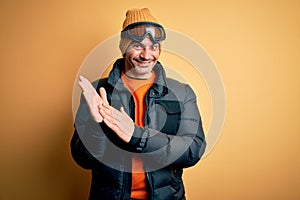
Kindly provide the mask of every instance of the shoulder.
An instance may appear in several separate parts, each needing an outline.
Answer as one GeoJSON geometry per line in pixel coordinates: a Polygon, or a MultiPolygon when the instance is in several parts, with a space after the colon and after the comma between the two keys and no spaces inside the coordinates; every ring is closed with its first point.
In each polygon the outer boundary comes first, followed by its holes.
{"type": "Polygon", "coordinates": [[[172,78],[168,78],[167,76],[166,81],[168,88],[176,88],[176,87],[180,88],[185,87],[186,84],[172,78]]]}
{"type": "Polygon", "coordinates": [[[166,79],[168,90],[172,90],[168,92],[170,92],[174,93],[178,95],[182,95],[184,96],[191,95],[195,95],[193,90],[189,84],[180,82],[180,81],[170,78],[166,78],[166,79]]]}

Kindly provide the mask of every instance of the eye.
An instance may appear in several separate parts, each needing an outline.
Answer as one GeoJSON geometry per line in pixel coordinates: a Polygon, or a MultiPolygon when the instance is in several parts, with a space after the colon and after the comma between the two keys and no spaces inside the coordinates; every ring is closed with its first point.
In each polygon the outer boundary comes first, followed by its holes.
{"type": "Polygon", "coordinates": [[[159,49],[159,45],[160,44],[156,43],[151,46],[151,50],[158,50],[159,49]]]}
{"type": "Polygon", "coordinates": [[[143,46],[139,43],[134,43],[131,45],[133,49],[134,48],[136,50],[142,50],[143,48],[143,46]]]}

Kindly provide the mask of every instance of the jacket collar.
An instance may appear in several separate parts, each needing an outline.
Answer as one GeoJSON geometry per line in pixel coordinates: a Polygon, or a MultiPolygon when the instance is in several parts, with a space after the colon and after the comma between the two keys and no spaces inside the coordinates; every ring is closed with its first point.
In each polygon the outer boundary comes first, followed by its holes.
{"type": "MultiPolygon", "coordinates": [[[[160,62],[157,62],[153,69],[156,75],[156,78],[154,83],[150,90],[149,96],[152,97],[158,97],[163,96],[168,93],[168,89],[166,80],[166,76],[165,71],[162,66],[160,62]]],[[[120,58],[115,62],[111,71],[108,78],[108,83],[114,87],[116,89],[121,91],[126,89],[122,82],[121,78],[121,74],[123,69],[125,66],[125,62],[124,58],[120,58]]]]}

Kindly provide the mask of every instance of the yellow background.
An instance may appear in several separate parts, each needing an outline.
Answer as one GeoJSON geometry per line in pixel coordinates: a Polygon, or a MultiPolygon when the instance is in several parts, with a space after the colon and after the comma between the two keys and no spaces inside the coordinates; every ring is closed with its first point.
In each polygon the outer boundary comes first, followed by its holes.
{"type": "MultiPolygon", "coordinates": [[[[77,200],[87,199],[90,181],[90,174],[76,165],[70,155],[69,143],[72,135],[72,90],[77,72],[83,60],[94,47],[104,40],[120,31],[126,10],[133,7],[148,7],[164,26],[187,35],[203,46],[216,64],[224,82],[227,98],[225,122],[221,137],[212,152],[193,168],[185,170],[184,178],[188,200],[243,199],[255,200],[274,199],[300,199],[300,158],[299,153],[300,127],[299,123],[300,105],[300,64],[299,58],[300,46],[300,2],[291,0],[281,1],[240,1],[236,0],[222,1],[188,1],[154,0],[143,3],[139,0],[123,1],[112,0],[108,1],[11,1],[5,0],[0,2],[0,84],[1,90],[0,163],[0,199],[7,200],[29,199],[34,200],[77,200]]],[[[204,101],[202,105],[204,122],[209,122],[209,112],[206,108],[208,102],[204,101]]]]}

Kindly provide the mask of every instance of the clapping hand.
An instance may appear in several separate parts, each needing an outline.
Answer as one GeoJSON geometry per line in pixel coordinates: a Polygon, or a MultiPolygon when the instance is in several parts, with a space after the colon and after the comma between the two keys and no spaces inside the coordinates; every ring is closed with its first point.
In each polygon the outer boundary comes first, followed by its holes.
{"type": "Polygon", "coordinates": [[[129,142],[133,134],[134,128],[134,123],[124,110],[123,106],[118,110],[109,105],[107,99],[107,95],[105,90],[102,86],[99,90],[100,96],[95,89],[87,79],[80,75],[79,80],[79,85],[82,90],[83,95],[87,103],[92,119],[97,122],[103,122],[110,128],[125,142],[129,142]]]}

